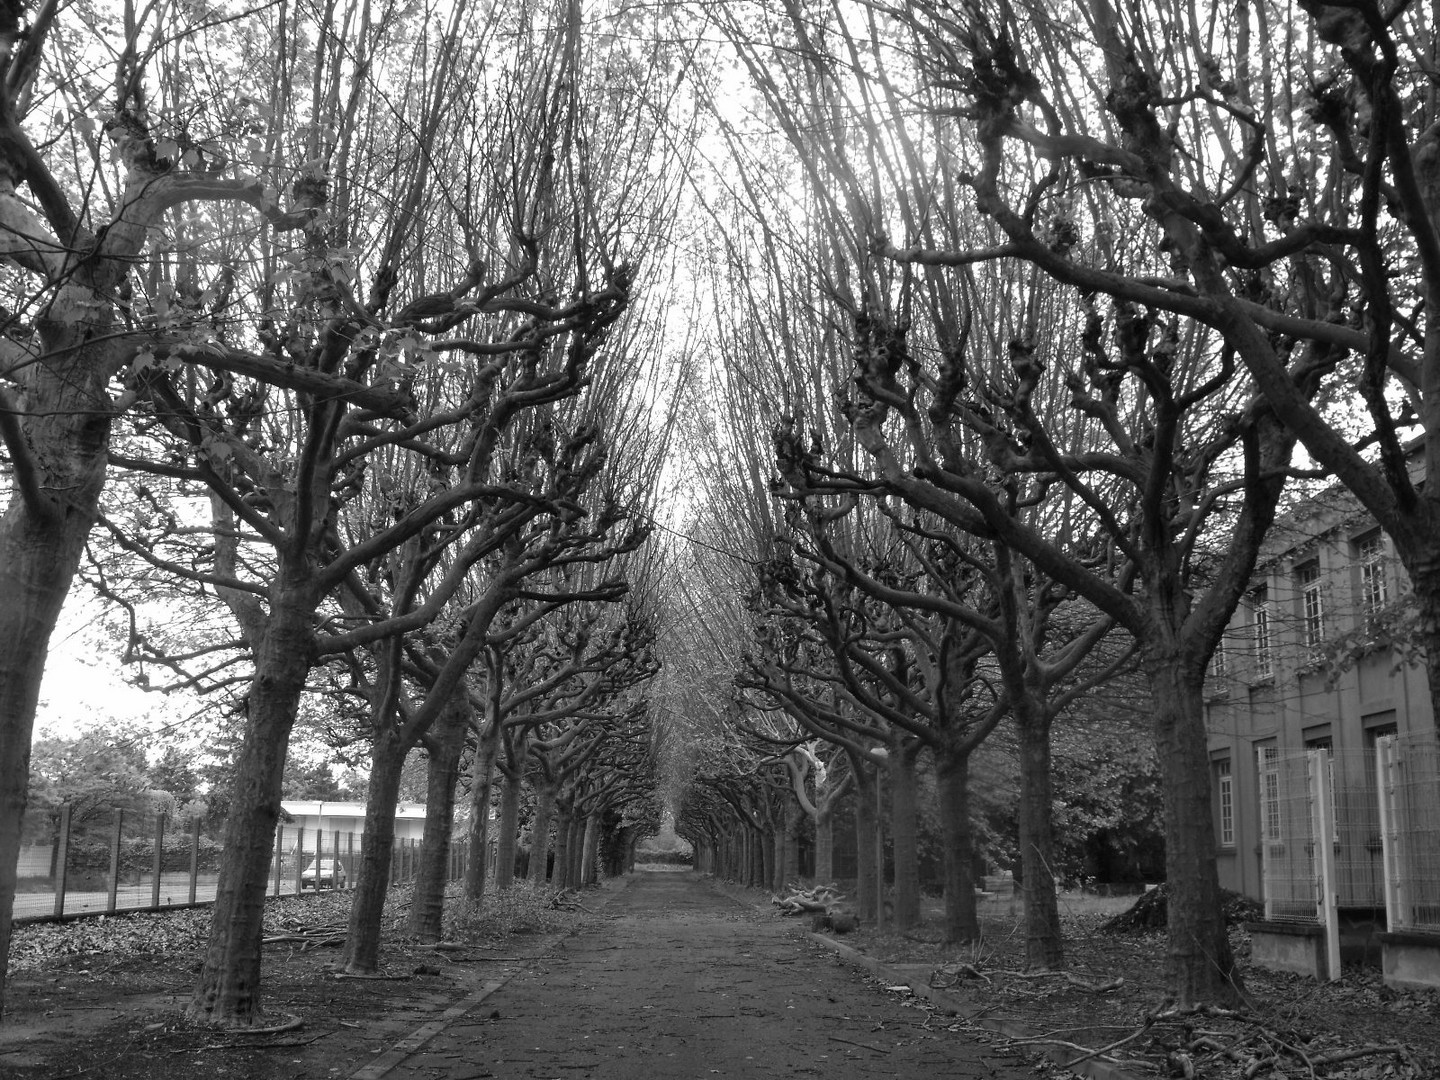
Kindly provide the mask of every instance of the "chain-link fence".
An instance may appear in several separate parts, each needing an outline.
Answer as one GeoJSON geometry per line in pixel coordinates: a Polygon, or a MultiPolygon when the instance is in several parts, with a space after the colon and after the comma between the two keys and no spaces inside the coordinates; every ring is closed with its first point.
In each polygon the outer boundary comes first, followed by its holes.
{"type": "Polygon", "coordinates": [[[146,811],[80,804],[64,806],[28,821],[19,858],[14,918],[60,916],[142,910],[213,900],[218,876],[220,844],[201,819],[174,820],[146,811]]]}
{"type": "Polygon", "coordinates": [[[1280,753],[1267,749],[1260,751],[1262,884],[1266,920],[1312,923],[1320,923],[1323,913],[1316,843],[1319,828],[1312,789],[1312,758],[1305,751],[1280,753]]]}
{"type": "MultiPolygon", "coordinates": [[[[200,819],[172,820],[163,815],[135,810],[71,805],[50,813],[28,815],[17,867],[17,892],[13,909],[15,920],[153,910],[181,905],[214,902],[222,852],[219,830],[200,819]]],[[[277,829],[268,891],[276,896],[355,887],[364,850],[364,834],[281,824],[277,829]]],[[[418,838],[396,839],[392,850],[390,884],[413,882],[420,867],[422,841],[418,838]]],[[[468,843],[462,839],[451,845],[446,878],[456,880],[465,876],[468,843]]]]}
{"type": "Polygon", "coordinates": [[[1386,736],[1377,741],[1377,779],[1380,795],[1381,836],[1385,871],[1385,903],[1389,928],[1440,934],[1440,747],[1433,732],[1386,736]]]}
{"type": "Polygon", "coordinates": [[[1319,749],[1277,752],[1269,748],[1260,751],[1262,886],[1267,920],[1312,923],[1323,922],[1327,872],[1331,875],[1335,907],[1378,907],[1383,894],[1379,813],[1372,759],[1366,752],[1319,749]]]}

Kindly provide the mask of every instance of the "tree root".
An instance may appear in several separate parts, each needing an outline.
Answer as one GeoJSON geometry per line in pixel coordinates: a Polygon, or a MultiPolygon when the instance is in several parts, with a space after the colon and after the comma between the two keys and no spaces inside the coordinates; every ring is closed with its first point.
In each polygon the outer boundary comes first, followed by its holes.
{"type": "Polygon", "coordinates": [[[311,1044],[334,1033],[333,1031],[323,1031],[307,1039],[279,1040],[259,1043],[245,1042],[213,1043],[195,1047],[172,1049],[168,1053],[175,1054],[197,1053],[204,1051],[238,1049],[264,1049],[297,1047],[311,1044]]]}
{"type": "MultiPolygon", "coordinates": [[[[1066,971],[1052,971],[1024,972],[1006,969],[996,969],[993,974],[1028,981],[1056,978],[1091,993],[1100,994],[1114,991],[1124,987],[1124,980],[1120,976],[1105,982],[1093,982],[1066,971]]],[[[971,964],[966,963],[946,964],[932,971],[929,981],[930,988],[947,989],[959,984],[961,976],[980,979],[987,983],[993,983],[990,975],[971,964]]]]}
{"type": "Polygon", "coordinates": [[[961,977],[977,978],[983,980],[987,984],[992,982],[990,977],[973,965],[966,963],[957,963],[943,966],[932,971],[928,981],[929,987],[937,989],[949,989],[959,984],[961,977]]]}
{"type": "Polygon", "coordinates": [[[1400,1044],[1384,1044],[1382,1045],[1369,1045],[1344,1051],[1339,1051],[1312,1058],[1311,1062],[1314,1067],[1319,1068],[1366,1056],[1393,1055],[1402,1059],[1408,1059],[1409,1055],[1407,1048],[1400,1044]]]}
{"type": "MultiPolygon", "coordinates": [[[[248,1036],[263,1035],[272,1035],[300,1029],[305,1025],[303,1020],[298,1014],[279,1014],[284,1018],[274,1023],[263,1026],[247,1027],[237,1027],[218,1024],[198,1023],[199,1027],[230,1035],[248,1036]]],[[[253,1044],[243,1043],[236,1045],[249,1046],[253,1044]]]]}
{"type": "Polygon", "coordinates": [[[1025,980],[1036,980],[1048,978],[1057,978],[1086,991],[1097,994],[1111,992],[1124,986],[1124,979],[1119,977],[1100,983],[1088,981],[1071,972],[1050,970],[1034,972],[1023,972],[1005,969],[1000,969],[995,973],[1025,980]]]}

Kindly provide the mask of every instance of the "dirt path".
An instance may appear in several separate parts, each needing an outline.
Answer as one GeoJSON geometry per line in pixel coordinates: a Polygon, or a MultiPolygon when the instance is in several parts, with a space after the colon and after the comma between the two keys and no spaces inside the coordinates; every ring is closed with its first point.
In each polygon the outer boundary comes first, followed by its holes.
{"type": "Polygon", "coordinates": [[[401,1062],[376,1064],[353,1075],[362,1080],[455,1080],[534,1077],[574,1080],[823,1076],[827,1079],[946,1076],[948,1080],[1022,1080],[1035,1074],[964,1033],[945,1031],[943,1019],[917,1009],[800,939],[792,925],[762,918],[686,874],[640,874],[591,928],[571,937],[447,1025],[401,1062]]]}

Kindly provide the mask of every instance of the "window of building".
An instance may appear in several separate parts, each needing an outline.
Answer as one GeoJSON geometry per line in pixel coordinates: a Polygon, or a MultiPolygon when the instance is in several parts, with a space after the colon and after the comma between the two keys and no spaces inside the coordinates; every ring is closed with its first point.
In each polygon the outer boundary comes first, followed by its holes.
{"type": "Polygon", "coordinates": [[[1364,717],[1365,784],[1372,793],[1372,799],[1377,778],[1376,773],[1377,743],[1379,739],[1399,734],[1394,710],[1383,712],[1364,717]]]}
{"type": "Polygon", "coordinates": [[[1320,567],[1316,560],[1298,567],[1296,573],[1302,604],[1302,640],[1307,649],[1316,649],[1322,644],[1324,636],[1324,607],[1320,576],[1320,567]]]}
{"type": "Polygon", "coordinates": [[[1216,761],[1215,765],[1219,819],[1219,842],[1221,846],[1232,847],[1235,843],[1235,816],[1233,778],[1230,759],[1226,758],[1216,761]]]}
{"type": "Polygon", "coordinates": [[[1268,596],[1265,587],[1261,586],[1252,592],[1252,597],[1255,661],[1255,670],[1257,677],[1264,678],[1270,677],[1273,673],[1272,629],[1268,596]]]}
{"type": "Polygon", "coordinates": [[[1360,596],[1362,610],[1367,614],[1373,614],[1383,608],[1388,601],[1388,588],[1383,536],[1377,531],[1362,538],[1356,542],[1356,555],[1360,573],[1360,596]]]}
{"type": "Polygon", "coordinates": [[[1215,687],[1217,692],[1224,693],[1223,681],[1227,674],[1227,660],[1225,643],[1223,637],[1217,644],[1213,653],[1210,666],[1211,678],[1223,684],[1215,687]]]}

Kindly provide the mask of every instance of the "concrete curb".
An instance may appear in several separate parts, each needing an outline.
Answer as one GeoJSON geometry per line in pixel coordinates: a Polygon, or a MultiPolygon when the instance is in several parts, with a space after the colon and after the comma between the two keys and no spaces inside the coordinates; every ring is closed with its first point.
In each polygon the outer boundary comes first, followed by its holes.
{"type": "MultiPolygon", "coordinates": [[[[521,959],[499,978],[489,981],[460,998],[433,1020],[428,1021],[349,1075],[348,1080],[381,1080],[452,1023],[467,1013],[504,986],[521,972],[525,964],[541,958],[558,944],[578,932],[578,928],[542,939],[521,955],[521,959]]],[[[625,875],[623,886],[607,893],[590,911],[594,913],[601,911],[629,887],[634,875],[625,875]]]]}
{"type": "MultiPolygon", "coordinates": [[[[906,985],[915,995],[940,1004],[954,1015],[962,1017],[972,1003],[932,987],[925,981],[920,980],[823,934],[802,930],[803,936],[812,942],[834,952],[844,961],[878,976],[889,985],[906,985]]],[[[1092,1058],[1072,1065],[1066,1060],[1075,1053],[1065,1048],[1027,1043],[1025,1051],[1042,1055],[1060,1067],[1096,1080],[1141,1080],[1137,1074],[1092,1058]]],[[[977,1018],[967,1021],[977,1027],[1013,1039],[1033,1038],[1042,1035],[1042,1031],[1019,1022],[977,1018]]]]}

